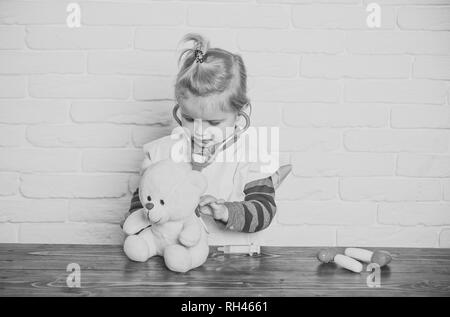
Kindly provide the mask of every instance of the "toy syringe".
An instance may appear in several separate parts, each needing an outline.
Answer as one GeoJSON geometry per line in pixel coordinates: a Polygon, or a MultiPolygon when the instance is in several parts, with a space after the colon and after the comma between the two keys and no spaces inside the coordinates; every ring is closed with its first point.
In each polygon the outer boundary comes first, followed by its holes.
{"type": "Polygon", "coordinates": [[[251,244],[245,245],[229,245],[218,247],[217,250],[225,253],[226,254],[234,254],[239,253],[252,255],[255,254],[260,254],[260,246],[252,243],[251,244]]]}

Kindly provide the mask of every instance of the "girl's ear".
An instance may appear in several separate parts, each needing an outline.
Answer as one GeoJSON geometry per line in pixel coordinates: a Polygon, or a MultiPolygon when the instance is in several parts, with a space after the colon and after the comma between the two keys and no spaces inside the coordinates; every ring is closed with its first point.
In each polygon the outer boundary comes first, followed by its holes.
{"type": "Polygon", "coordinates": [[[207,186],[207,180],[205,176],[198,171],[191,171],[191,175],[189,177],[189,181],[191,185],[198,189],[199,194],[202,194],[206,192],[207,186]]]}

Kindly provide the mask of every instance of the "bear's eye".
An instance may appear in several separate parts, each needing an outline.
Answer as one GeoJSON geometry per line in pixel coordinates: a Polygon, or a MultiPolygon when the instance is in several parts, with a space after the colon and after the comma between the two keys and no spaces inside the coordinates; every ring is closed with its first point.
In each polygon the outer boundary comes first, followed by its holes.
{"type": "Polygon", "coordinates": [[[164,200],[160,200],[160,204],[163,205],[164,205],[164,200]]]}
{"type": "Polygon", "coordinates": [[[150,201],[151,201],[151,196],[147,196],[147,200],[150,201]]]}

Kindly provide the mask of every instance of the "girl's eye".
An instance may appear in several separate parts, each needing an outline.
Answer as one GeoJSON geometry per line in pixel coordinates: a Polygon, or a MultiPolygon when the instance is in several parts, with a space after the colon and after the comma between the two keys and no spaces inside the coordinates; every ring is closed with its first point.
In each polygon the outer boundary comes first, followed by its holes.
{"type": "Polygon", "coordinates": [[[151,201],[151,196],[147,196],[147,200],[150,201],[151,201]]]}
{"type": "Polygon", "coordinates": [[[218,121],[209,121],[209,124],[213,126],[216,126],[220,124],[222,122],[218,121]]]}
{"type": "Polygon", "coordinates": [[[164,205],[164,200],[160,200],[160,204],[163,205],[164,205]]]}
{"type": "Polygon", "coordinates": [[[195,120],[193,119],[188,117],[184,117],[185,120],[189,122],[193,122],[195,120]]]}

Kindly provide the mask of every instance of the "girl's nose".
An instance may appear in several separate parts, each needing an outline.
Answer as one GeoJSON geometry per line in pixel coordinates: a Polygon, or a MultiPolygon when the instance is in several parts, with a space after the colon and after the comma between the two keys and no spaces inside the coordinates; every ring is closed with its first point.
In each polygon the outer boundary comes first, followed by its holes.
{"type": "Polygon", "coordinates": [[[203,128],[202,124],[203,124],[201,119],[195,119],[194,124],[194,130],[195,136],[200,137],[203,135],[203,128]]]}

